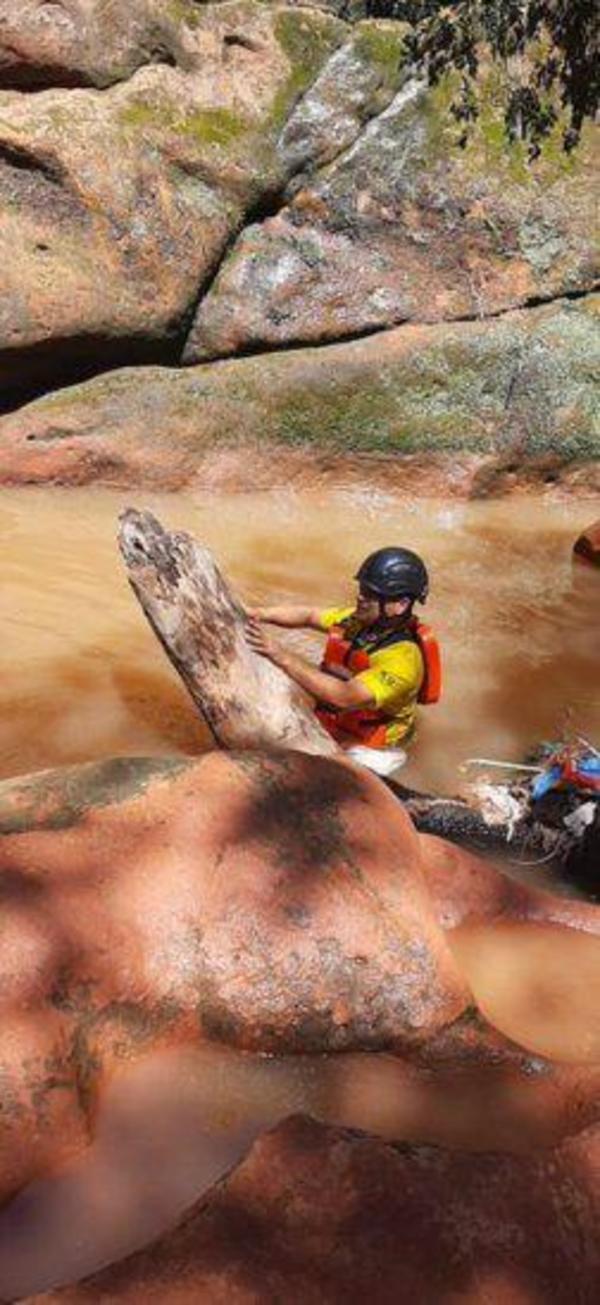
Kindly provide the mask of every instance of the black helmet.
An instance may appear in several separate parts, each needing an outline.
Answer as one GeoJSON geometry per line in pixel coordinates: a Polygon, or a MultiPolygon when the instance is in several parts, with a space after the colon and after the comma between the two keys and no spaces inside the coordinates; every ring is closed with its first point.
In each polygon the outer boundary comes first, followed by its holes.
{"type": "Polygon", "coordinates": [[[355,577],[362,584],[382,600],[392,600],[406,597],[422,602],[426,601],[429,583],[426,567],[419,556],[410,550],[398,547],[385,547],[369,555],[361,565],[355,577]]]}

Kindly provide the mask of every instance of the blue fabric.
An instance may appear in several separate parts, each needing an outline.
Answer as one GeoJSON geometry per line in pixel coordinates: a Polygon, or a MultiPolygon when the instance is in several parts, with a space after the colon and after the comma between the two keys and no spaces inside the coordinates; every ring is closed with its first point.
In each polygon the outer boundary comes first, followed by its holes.
{"type": "MultiPolygon", "coordinates": [[[[559,764],[553,764],[535,780],[532,789],[532,796],[534,800],[538,800],[560,783],[563,777],[563,766],[559,764]]],[[[584,782],[588,780],[592,786],[600,779],[600,757],[591,754],[587,755],[577,760],[574,767],[578,776],[584,782]]],[[[567,779],[566,784],[573,782],[567,779]]]]}
{"type": "Polygon", "coordinates": [[[562,773],[562,767],[555,765],[543,772],[535,781],[533,785],[532,794],[533,799],[536,800],[542,797],[559,783],[562,773]]]}

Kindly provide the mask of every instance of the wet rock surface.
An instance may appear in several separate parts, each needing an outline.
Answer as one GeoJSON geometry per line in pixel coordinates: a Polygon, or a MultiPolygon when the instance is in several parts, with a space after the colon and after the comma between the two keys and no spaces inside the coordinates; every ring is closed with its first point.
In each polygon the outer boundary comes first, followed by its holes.
{"type": "Polygon", "coordinates": [[[520,485],[562,485],[590,493],[600,486],[595,469],[600,453],[594,380],[600,363],[596,296],[508,314],[491,321],[403,327],[362,340],[184,369],[126,369],[42,399],[0,420],[0,483],[36,483],[142,485],[177,489],[187,485],[239,489],[275,486],[349,472],[362,481],[426,495],[438,484],[444,493],[474,496],[506,492],[520,485]]]}
{"type": "Polygon", "coordinates": [[[123,758],[4,782],[0,788],[0,889],[3,899],[2,1127],[0,1145],[3,1196],[16,1191],[42,1168],[61,1163],[86,1145],[99,1094],[118,1063],[156,1050],[213,1041],[248,1051],[287,1053],[390,1049],[433,1071],[485,1069],[540,1081],[542,1096],[561,1130],[574,1131],[598,1116],[598,1066],[556,1064],[509,1041],[481,1019],[442,929],[464,918],[493,919],[499,915],[564,925],[572,938],[599,930],[597,909],[500,887],[495,872],[482,866],[482,887],[473,888],[475,861],[417,834],[399,803],[374,777],[339,762],[295,753],[209,753],[200,758],[123,758]]]}
{"type": "Polygon", "coordinates": [[[422,1041],[462,1013],[470,998],[427,896],[416,833],[401,807],[374,777],[336,762],[297,753],[248,753],[210,753],[199,759],[119,759],[2,784],[0,818],[4,914],[2,1058],[5,1104],[0,1152],[4,1194],[18,1188],[37,1168],[81,1145],[102,1079],[121,1058],[163,1046],[210,1040],[249,1050],[283,1052],[390,1048],[422,1041]]]}
{"type": "Polygon", "coordinates": [[[591,1129],[551,1151],[527,1158],[495,1153],[475,1155],[411,1145],[391,1146],[367,1136],[321,1125],[295,1116],[261,1137],[237,1169],[189,1210],[177,1227],[145,1250],[71,1288],[38,1297],[34,1301],[251,1301],[327,1302],[369,1298],[385,1304],[405,1300],[536,1305],[540,1300],[591,1305],[596,1298],[600,1261],[597,1239],[600,1133],[591,1129]]]}
{"type": "Polygon", "coordinates": [[[596,903],[569,897],[561,897],[551,892],[522,883],[504,873],[493,863],[437,836],[420,834],[420,843],[427,866],[427,887],[435,903],[439,921],[444,929],[451,929],[470,921],[484,921],[498,923],[505,920],[563,924],[576,929],[595,933],[600,927],[600,907],[596,903]]]}
{"type": "Polygon", "coordinates": [[[575,560],[585,562],[595,566],[600,566],[600,520],[598,520],[584,530],[575,542],[573,551],[575,560]]]}

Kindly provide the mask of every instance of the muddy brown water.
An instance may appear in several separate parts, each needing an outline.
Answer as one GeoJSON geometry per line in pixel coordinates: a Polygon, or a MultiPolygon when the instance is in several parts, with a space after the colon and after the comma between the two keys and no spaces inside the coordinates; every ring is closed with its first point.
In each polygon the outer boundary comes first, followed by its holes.
{"type": "MultiPolygon", "coordinates": [[[[456,791],[458,766],[469,756],[518,760],[541,739],[556,737],[566,723],[598,735],[600,704],[597,663],[600,628],[600,583],[591,568],[572,568],[570,555],[573,539],[598,513],[598,505],[588,501],[540,502],[530,498],[468,503],[402,499],[355,487],[322,494],[270,493],[252,495],[130,495],[108,490],[0,490],[0,544],[3,564],[0,592],[0,774],[8,775],[120,753],[194,752],[207,745],[204,730],[130,592],[115,545],[116,517],[125,505],[151,508],[167,526],[187,529],[210,546],[245,601],[307,601],[327,605],[353,599],[352,576],[366,552],[394,540],[423,552],[431,571],[431,597],[424,612],[440,636],[444,651],[445,689],[442,703],[421,713],[421,731],[405,776],[415,786],[456,791]]],[[[320,638],[295,634],[288,637],[317,656],[320,638]]]]}
{"type": "MultiPolygon", "coordinates": [[[[387,542],[401,542],[424,553],[433,577],[427,615],[444,644],[445,694],[442,704],[423,712],[420,734],[403,777],[417,787],[455,792],[466,784],[465,760],[476,756],[518,761],[542,739],[554,739],[566,728],[600,738],[600,577],[589,569],[571,567],[572,540],[599,512],[593,502],[538,502],[530,498],[468,503],[402,499],[356,487],[327,492],[213,496],[128,495],[104,490],[0,490],[0,537],[3,563],[0,596],[0,774],[4,776],[116,754],[194,753],[208,746],[206,732],[129,591],[115,545],[115,519],[124,506],[150,507],[168,527],[187,529],[209,545],[246,602],[299,601],[326,605],[352,599],[352,575],[365,553],[387,542]]],[[[90,1150],[59,1173],[40,1177],[0,1214],[0,1298],[13,1299],[90,1272],[150,1240],[239,1158],[260,1129],[297,1110],[398,1138],[467,1147],[524,1150],[555,1141],[556,1121],[535,1108],[533,1083],[421,1074],[384,1055],[264,1059],[209,1047],[151,1057],[117,1076],[107,1094],[90,1150]]],[[[535,1053],[587,1064],[599,1057],[597,943],[550,928],[501,925],[495,930],[459,929],[451,939],[482,1007],[501,1029],[535,1053]]],[[[295,633],[287,638],[316,657],[319,639],[295,633]]],[[[544,867],[527,872],[544,884],[544,867]]]]}

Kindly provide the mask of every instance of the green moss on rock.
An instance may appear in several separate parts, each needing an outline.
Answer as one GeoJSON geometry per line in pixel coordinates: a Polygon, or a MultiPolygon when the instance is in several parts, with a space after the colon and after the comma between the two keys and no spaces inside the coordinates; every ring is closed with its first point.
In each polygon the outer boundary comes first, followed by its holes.
{"type": "Polygon", "coordinates": [[[41,772],[31,777],[12,779],[0,783],[0,834],[7,835],[27,833],[34,829],[64,830],[76,826],[89,811],[134,799],[142,795],[153,782],[177,777],[190,764],[186,758],[157,757],[116,757],[100,762],[41,772]]]}
{"type": "Polygon", "coordinates": [[[300,9],[284,9],[276,14],[274,25],[275,35],[290,64],[290,71],[286,80],[275,97],[270,116],[274,126],[279,127],[283,125],[291,109],[301,95],[305,93],[317,76],[323,65],[343,40],[346,33],[346,25],[326,14],[300,9]]]}
{"type": "Polygon", "coordinates": [[[168,11],[171,17],[178,23],[184,23],[191,28],[195,28],[199,26],[202,20],[202,8],[205,6],[199,6],[192,0],[169,0],[168,11]]]}
{"type": "Polygon", "coordinates": [[[467,396],[451,405],[448,400],[448,390],[443,385],[417,379],[413,387],[400,369],[373,380],[372,376],[351,377],[309,392],[299,387],[277,399],[272,436],[290,445],[313,444],[340,452],[366,452],[411,453],[416,451],[478,449],[490,447],[490,440],[480,417],[474,415],[467,396]]]}
{"type": "Polygon", "coordinates": [[[365,21],[356,27],[353,37],[353,47],[357,55],[364,63],[374,66],[380,70],[384,82],[389,85],[395,85],[404,60],[404,42],[406,28],[401,23],[380,21],[365,21]]]}
{"type": "MultiPolygon", "coordinates": [[[[401,328],[363,341],[209,363],[195,369],[144,368],[111,373],[31,404],[21,416],[2,419],[7,432],[17,422],[21,424],[24,475],[29,475],[27,458],[37,450],[28,441],[50,439],[56,444],[51,476],[57,476],[61,427],[79,443],[81,463],[89,480],[103,479],[102,458],[131,458],[138,477],[146,449],[152,478],[160,462],[167,484],[187,483],[210,448],[294,446],[328,455],[376,454],[398,459],[407,454],[459,453],[509,455],[513,449],[521,460],[554,459],[558,465],[600,459],[600,428],[594,382],[600,360],[591,299],[510,313],[492,321],[401,328]],[[98,441],[98,471],[93,460],[95,437],[98,441]]],[[[74,446],[68,450],[68,472],[72,471],[74,446]]]]}
{"type": "Polygon", "coordinates": [[[126,106],[121,115],[121,122],[125,127],[142,130],[148,128],[172,132],[196,139],[201,144],[226,146],[244,134],[249,125],[239,116],[228,110],[219,108],[200,110],[190,113],[182,113],[169,106],[139,101],[126,106]]]}
{"type": "Polygon", "coordinates": [[[561,464],[583,461],[593,461],[600,458],[600,432],[590,428],[589,414],[582,411],[574,414],[561,423],[560,440],[557,441],[555,429],[542,428],[529,430],[525,438],[519,442],[519,453],[529,458],[534,458],[550,454],[559,455],[561,464]]]}
{"type": "Polygon", "coordinates": [[[241,136],[246,131],[248,126],[241,117],[230,111],[223,109],[208,109],[202,111],[198,111],[187,117],[183,121],[180,129],[183,134],[196,138],[199,142],[226,146],[241,136]]]}

